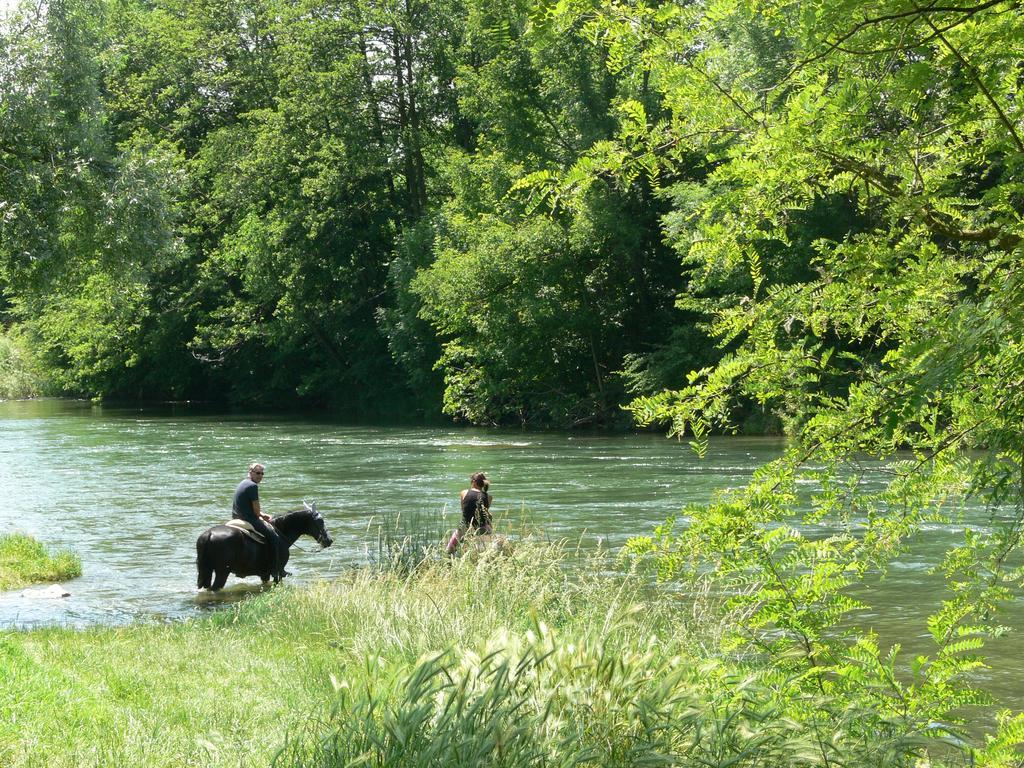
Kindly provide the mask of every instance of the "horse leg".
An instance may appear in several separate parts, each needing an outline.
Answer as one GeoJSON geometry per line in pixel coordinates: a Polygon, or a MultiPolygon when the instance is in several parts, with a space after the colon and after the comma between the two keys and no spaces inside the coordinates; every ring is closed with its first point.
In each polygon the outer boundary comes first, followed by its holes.
{"type": "Polygon", "coordinates": [[[210,536],[209,532],[205,532],[199,538],[196,543],[197,555],[196,563],[198,572],[197,585],[198,589],[209,589],[211,585],[212,568],[209,557],[206,550],[210,545],[210,536]]]}
{"type": "Polygon", "coordinates": [[[226,583],[229,574],[229,570],[225,567],[216,570],[216,577],[211,588],[213,591],[217,591],[223,588],[226,583]]]}
{"type": "Polygon", "coordinates": [[[197,562],[198,572],[197,587],[200,589],[207,589],[211,588],[211,578],[214,570],[204,563],[200,562],[197,562]]]}

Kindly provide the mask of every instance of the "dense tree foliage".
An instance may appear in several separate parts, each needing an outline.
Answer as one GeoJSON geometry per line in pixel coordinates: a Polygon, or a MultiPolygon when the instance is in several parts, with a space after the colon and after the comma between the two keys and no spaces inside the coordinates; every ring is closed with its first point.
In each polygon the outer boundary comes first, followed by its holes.
{"type": "Polygon", "coordinates": [[[625,376],[625,367],[664,344],[664,331],[693,326],[672,307],[682,283],[677,256],[665,242],[658,222],[671,208],[648,179],[604,180],[555,216],[519,185],[531,173],[561,174],[617,132],[620,104],[636,98],[658,112],[657,94],[607,67],[607,54],[584,35],[585,14],[576,14],[568,34],[547,32],[521,3],[237,0],[228,2],[63,0],[26,6],[3,27],[5,210],[0,239],[7,322],[18,326],[59,389],[82,395],[140,398],[196,397],[248,404],[323,405],[339,412],[410,416],[446,413],[472,422],[570,425],[621,423],[629,391],[651,393],[670,380],[625,376]]]}
{"type": "MultiPolygon", "coordinates": [[[[1000,609],[1020,591],[1024,480],[1020,276],[1024,209],[1021,87],[1024,83],[1024,37],[1017,3],[779,2],[765,6],[722,0],[693,7],[609,2],[591,16],[590,29],[615,59],[639,68],[660,93],[670,116],[618,141],[630,165],[672,172],[682,150],[703,152],[715,165],[702,183],[675,183],[665,229],[693,276],[683,304],[703,313],[724,354],[718,362],[690,373],[688,386],[637,399],[631,408],[641,423],[663,422],[703,452],[709,432],[734,429],[746,403],[759,402],[782,418],[792,439],[784,457],[759,471],[749,486],[689,512],[688,526],[667,525],[632,544],[635,552],[652,552],[663,579],[713,573],[739,615],[729,646],[770,662],[754,673],[779,689],[779,707],[819,737],[812,764],[842,764],[850,747],[828,737],[856,717],[875,738],[879,765],[940,758],[951,745],[974,765],[1018,765],[1024,720],[1006,716],[980,746],[969,746],[959,718],[986,697],[971,686],[984,641],[1002,632],[1000,609]],[[969,497],[991,510],[989,520],[963,519],[964,543],[948,552],[940,568],[949,590],[927,627],[935,652],[906,661],[855,625],[871,598],[849,588],[886,567],[935,521],[957,519],[960,502],[969,497]],[[812,526],[824,520],[837,533],[823,539],[812,526]],[[886,461],[880,486],[877,459],[886,461]]],[[[547,195],[566,194],[565,177],[536,185],[547,195]]]]}
{"type": "Polygon", "coordinates": [[[803,765],[840,765],[850,752],[827,735],[848,733],[883,764],[922,765],[948,747],[978,765],[1015,765],[1024,722],[1007,716],[985,744],[970,746],[956,719],[983,698],[969,683],[985,638],[1000,632],[999,609],[1020,587],[1024,506],[1024,309],[1019,261],[1024,249],[1024,33],[1016,0],[941,3],[910,0],[711,0],[683,3],[636,0],[346,0],[53,0],[24,7],[0,31],[0,269],[6,322],[62,390],[103,396],[216,398],[245,404],[321,404],[346,413],[448,415],[478,424],[609,425],[622,418],[624,403],[642,425],[664,424],[703,451],[711,433],[778,425],[792,437],[784,457],[760,471],[751,484],[632,545],[652,555],[663,578],[715,576],[742,618],[727,643],[777,697],[777,716],[811,740],[803,765]],[[928,625],[936,651],[905,663],[856,626],[852,583],[880,572],[935,518],[948,519],[968,496],[992,510],[987,528],[964,523],[965,541],[945,558],[948,598],[928,625]],[[838,534],[824,539],[791,522],[828,520],[838,534]],[[864,483],[866,462],[882,459],[887,482],[864,483]]]}

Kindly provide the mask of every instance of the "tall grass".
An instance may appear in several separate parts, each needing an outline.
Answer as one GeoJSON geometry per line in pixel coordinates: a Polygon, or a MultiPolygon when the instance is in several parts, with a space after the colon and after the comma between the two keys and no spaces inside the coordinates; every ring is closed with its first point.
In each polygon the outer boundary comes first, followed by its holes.
{"type": "MultiPolygon", "coordinates": [[[[561,549],[526,545],[510,556],[484,556],[424,565],[410,575],[368,568],[352,572],[342,579],[301,589],[284,586],[199,619],[177,623],[86,629],[52,628],[0,633],[0,764],[6,768],[33,766],[266,766],[313,723],[329,722],[338,684],[345,679],[358,689],[373,686],[389,675],[401,675],[420,659],[455,649],[481,648],[494,637],[523,635],[540,621],[570,634],[602,631],[643,597],[643,581],[627,576],[615,581],[586,573],[571,579],[561,549]]],[[[652,632],[669,632],[672,607],[651,605],[646,626],[613,630],[617,637],[645,638],[652,632]]],[[[680,631],[670,644],[676,648],[686,633],[680,631]]]]}
{"type": "Polygon", "coordinates": [[[0,766],[81,766],[330,768],[334,766],[689,766],[938,766],[956,763],[933,751],[894,714],[883,729],[877,711],[861,712],[854,700],[838,719],[823,720],[821,701],[781,699],[770,675],[759,674],[758,660],[714,656],[729,618],[703,593],[682,598],[653,589],[646,579],[627,571],[612,575],[607,553],[581,558],[559,546],[521,542],[511,554],[487,550],[470,558],[427,560],[411,570],[367,568],[303,589],[282,586],[196,621],[77,631],[57,628],[0,634],[0,766]]]}
{"type": "Polygon", "coordinates": [[[369,560],[373,567],[398,573],[408,574],[425,563],[441,561],[445,553],[444,548],[450,531],[443,512],[429,512],[417,509],[413,509],[394,516],[378,516],[369,523],[375,539],[374,550],[368,550],[369,560]]]}
{"type": "MultiPolygon", "coordinates": [[[[566,570],[566,552],[527,545],[510,558],[493,551],[443,567],[428,565],[410,576],[383,575],[410,609],[405,626],[413,635],[391,636],[391,646],[359,648],[364,664],[332,678],[334,701],[331,712],[292,734],[274,765],[301,768],[332,768],[358,765],[403,768],[452,768],[476,766],[642,766],[665,765],[724,766],[823,766],[916,768],[975,764],[965,744],[922,729],[911,713],[879,708],[877,700],[835,700],[832,693],[791,698],[768,658],[744,659],[715,655],[729,617],[706,591],[679,599],[654,588],[630,573],[610,578],[602,554],[566,570]],[[467,602],[453,611],[452,602],[430,596],[439,576],[450,585],[449,597],[467,602]],[[505,592],[516,597],[514,605],[500,605],[505,592]]],[[[393,624],[379,625],[367,614],[365,637],[388,637],[393,624]]]]}
{"type": "Polygon", "coordinates": [[[0,591],[13,589],[35,583],[60,581],[81,576],[81,562],[73,553],[66,551],[50,554],[41,542],[25,534],[16,533],[0,535],[0,591]]]}
{"type": "Polygon", "coordinates": [[[852,701],[841,717],[828,723],[816,721],[814,713],[824,700],[795,702],[807,715],[795,718],[793,703],[780,700],[777,689],[725,658],[697,658],[680,638],[660,636],[641,607],[602,625],[592,623],[562,633],[540,622],[521,636],[502,631],[480,646],[461,647],[425,656],[412,665],[378,664],[335,682],[335,703],[330,716],[293,735],[274,763],[292,768],[338,768],[356,766],[387,768],[506,768],[572,766],[603,768],[677,765],[710,768],[771,768],[787,766],[829,766],[849,768],[912,768],[975,765],[968,753],[950,748],[892,717],[891,727],[875,730],[879,712],[862,710],[852,701]],[[639,629],[648,627],[656,631],[645,639],[639,629]]]}
{"type": "MultiPolygon", "coordinates": [[[[367,528],[374,536],[374,546],[367,549],[369,563],[376,568],[406,575],[424,565],[439,563],[448,559],[446,547],[450,537],[459,521],[444,510],[428,511],[413,509],[391,517],[375,517],[367,528]]],[[[506,524],[495,515],[495,528],[504,532],[499,536],[477,538],[475,533],[469,532],[457,551],[459,556],[468,553],[476,554],[493,546],[503,550],[511,548],[507,536],[515,540],[547,541],[541,528],[537,526],[526,512],[522,510],[514,527],[506,524]]]]}
{"type": "MultiPolygon", "coordinates": [[[[800,756],[814,745],[782,718],[772,717],[769,692],[749,690],[741,697],[721,679],[722,668],[712,663],[696,664],[665,654],[655,641],[638,645],[613,637],[565,637],[540,625],[524,637],[497,636],[481,651],[448,652],[428,658],[399,674],[387,669],[368,685],[339,682],[335,707],[324,736],[293,740],[280,756],[276,764],[306,768],[361,765],[400,768],[447,768],[591,765],[606,767],[674,764],[708,766],[744,765],[785,766],[801,764],[800,756]]],[[[885,764],[874,760],[863,765],[885,764]]]]}

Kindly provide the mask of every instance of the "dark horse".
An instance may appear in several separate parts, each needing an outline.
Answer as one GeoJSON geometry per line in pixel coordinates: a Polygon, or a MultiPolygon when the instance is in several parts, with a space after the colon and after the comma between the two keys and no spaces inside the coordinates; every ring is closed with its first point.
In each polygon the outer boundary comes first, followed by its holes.
{"type": "MultiPolygon", "coordinates": [[[[268,545],[253,540],[241,530],[227,525],[217,525],[203,532],[196,541],[198,577],[197,586],[215,591],[221,589],[226,582],[229,572],[239,577],[258,575],[264,583],[271,579],[272,562],[268,545]]],[[[270,522],[276,529],[287,549],[303,534],[313,538],[324,548],[330,547],[333,541],[326,529],[325,521],[314,505],[306,504],[303,509],[274,516],[270,522]]],[[[280,565],[282,569],[287,561],[287,550],[280,565]]]]}

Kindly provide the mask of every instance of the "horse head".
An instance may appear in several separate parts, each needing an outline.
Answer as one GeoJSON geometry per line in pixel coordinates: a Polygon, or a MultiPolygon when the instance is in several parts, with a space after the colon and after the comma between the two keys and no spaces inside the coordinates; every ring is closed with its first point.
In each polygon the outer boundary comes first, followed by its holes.
{"type": "Polygon", "coordinates": [[[316,502],[309,502],[303,501],[303,507],[305,511],[309,513],[309,528],[303,532],[315,539],[324,550],[333,544],[333,539],[328,533],[324,519],[316,507],[316,502]]]}

